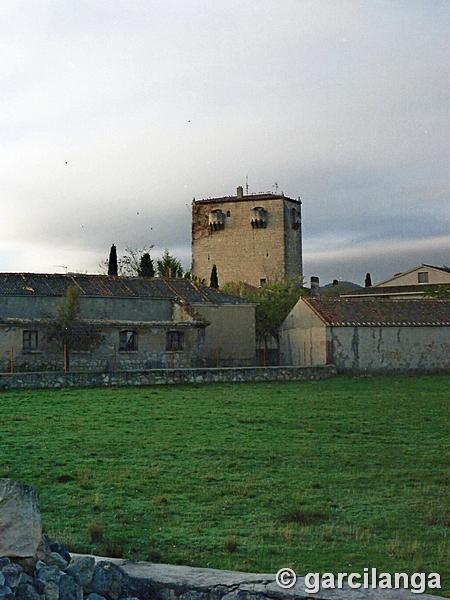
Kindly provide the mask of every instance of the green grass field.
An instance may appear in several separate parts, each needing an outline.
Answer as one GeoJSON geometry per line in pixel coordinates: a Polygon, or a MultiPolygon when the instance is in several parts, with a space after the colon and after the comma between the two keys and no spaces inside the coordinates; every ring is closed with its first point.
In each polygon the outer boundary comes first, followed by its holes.
{"type": "Polygon", "coordinates": [[[356,571],[373,566],[385,571],[437,571],[448,576],[449,478],[448,466],[449,378],[444,376],[341,378],[305,383],[250,384],[86,390],[9,392],[0,395],[0,477],[9,477],[38,486],[47,533],[67,543],[72,550],[162,562],[266,572],[290,565],[300,573],[312,571],[356,571]]]}

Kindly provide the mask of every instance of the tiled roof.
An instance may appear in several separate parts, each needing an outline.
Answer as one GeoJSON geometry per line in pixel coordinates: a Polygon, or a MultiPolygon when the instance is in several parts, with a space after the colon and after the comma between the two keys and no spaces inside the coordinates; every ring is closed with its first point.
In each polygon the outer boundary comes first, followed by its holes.
{"type": "Polygon", "coordinates": [[[65,296],[68,287],[75,287],[79,289],[82,296],[93,297],[139,298],[146,297],[165,299],[170,299],[189,304],[203,303],[226,304],[248,304],[248,301],[239,297],[230,295],[194,282],[188,279],[174,279],[131,277],[116,277],[104,275],[70,274],[0,273],[0,296],[65,296]]]}
{"type": "Polygon", "coordinates": [[[450,325],[450,300],[408,299],[395,300],[377,299],[370,300],[364,299],[336,298],[330,299],[308,298],[304,300],[326,324],[337,326],[427,326],[450,325]]]}
{"type": "Polygon", "coordinates": [[[433,291],[435,291],[448,286],[448,284],[414,284],[412,285],[400,285],[396,286],[374,287],[363,288],[351,290],[348,290],[341,294],[341,297],[368,296],[372,296],[406,294],[414,294],[421,293],[425,295],[433,291]]]}
{"type": "Polygon", "coordinates": [[[288,200],[292,202],[300,203],[299,200],[293,199],[283,195],[284,194],[274,194],[269,192],[267,193],[244,195],[243,197],[234,196],[230,196],[214,198],[209,198],[197,200],[193,200],[195,204],[205,204],[218,203],[231,202],[252,201],[257,202],[267,200],[271,200],[284,199],[288,200]]]}

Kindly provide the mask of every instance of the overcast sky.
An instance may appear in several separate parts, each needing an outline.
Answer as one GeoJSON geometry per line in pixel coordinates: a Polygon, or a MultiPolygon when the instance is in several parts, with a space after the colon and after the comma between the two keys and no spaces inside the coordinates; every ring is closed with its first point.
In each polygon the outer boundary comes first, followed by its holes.
{"type": "Polygon", "coordinates": [[[9,1],[0,3],[0,271],[96,271],[114,241],[119,249],[155,244],[155,255],[166,246],[190,264],[190,204],[193,198],[229,195],[248,177],[250,192],[273,191],[275,181],[286,195],[303,199],[304,275],[319,275],[323,284],[336,277],[362,283],[367,270],[375,281],[422,263],[450,264],[449,129],[450,1],[429,0],[329,0],[72,0],[9,1]]]}

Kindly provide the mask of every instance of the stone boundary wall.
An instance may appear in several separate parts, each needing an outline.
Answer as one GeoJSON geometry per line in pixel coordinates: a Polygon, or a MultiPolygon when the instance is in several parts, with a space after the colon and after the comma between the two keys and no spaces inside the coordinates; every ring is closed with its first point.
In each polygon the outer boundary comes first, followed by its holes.
{"type": "Polygon", "coordinates": [[[27,372],[7,374],[0,374],[0,390],[27,389],[41,389],[115,387],[184,384],[224,383],[290,381],[304,381],[328,378],[336,375],[336,368],[331,365],[310,367],[246,367],[157,369],[137,371],[93,372],[27,372]]]}
{"type": "MultiPolygon", "coordinates": [[[[122,570],[129,599],[163,600],[314,600],[445,600],[442,596],[423,594],[416,594],[409,590],[400,589],[351,589],[347,586],[343,589],[322,589],[314,594],[309,593],[303,577],[298,577],[295,586],[289,589],[282,589],[277,585],[274,574],[260,574],[152,563],[110,558],[94,557],[97,565],[114,564],[122,570]]],[[[84,555],[71,554],[75,561],[84,555]]]]}

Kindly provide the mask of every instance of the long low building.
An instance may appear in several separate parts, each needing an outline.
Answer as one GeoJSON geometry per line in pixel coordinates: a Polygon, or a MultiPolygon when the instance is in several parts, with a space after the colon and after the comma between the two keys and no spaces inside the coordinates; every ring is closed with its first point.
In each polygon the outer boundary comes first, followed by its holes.
{"type": "Polygon", "coordinates": [[[300,299],[285,320],[280,330],[280,350],[281,364],[303,366],[333,364],[341,371],[419,371],[450,370],[450,300],[427,300],[345,299],[341,298],[323,299],[310,297],[300,299]]]}
{"type": "Polygon", "coordinates": [[[255,305],[245,300],[199,284],[187,279],[174,279],[107,276],[103,275],[3,273],[0,277],[0,370],[4,372],[16,370],[22,371],[63,369],[66,357],[60,343],[50,336],[69,288],[79,290],[79,320],[84,331],[96,332],[96,343],[83,344],[81,339],[70,351],[71,368],[93,370],[165,368],[201,366],[242,366],[255,364],[255,305]]]}

